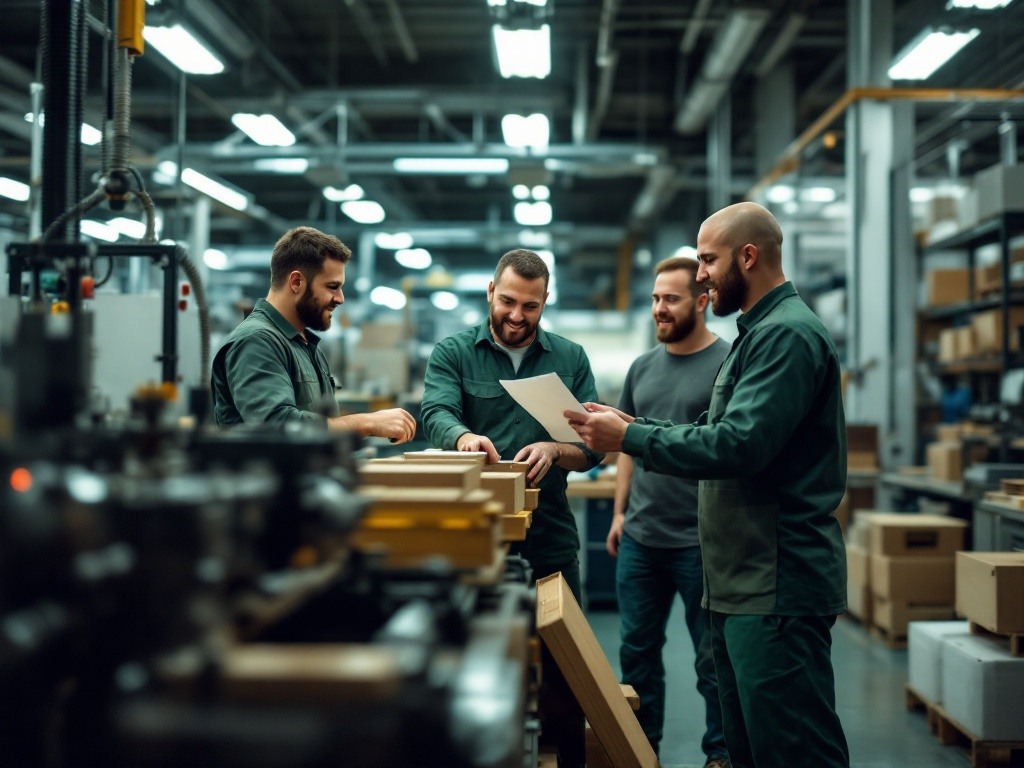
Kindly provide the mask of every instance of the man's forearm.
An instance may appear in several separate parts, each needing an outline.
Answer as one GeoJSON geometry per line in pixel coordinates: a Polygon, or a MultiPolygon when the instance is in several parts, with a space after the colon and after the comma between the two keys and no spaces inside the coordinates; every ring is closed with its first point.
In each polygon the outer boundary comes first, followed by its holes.
{"type": "Polygon", "coordinates": [[[559,451],[559,457],[556,463],[558,467],[566,470],[575,471],[585,471],[591,468],[592,465],[587,455],[578,445],[570,443],[557,443],[559,451]]]}

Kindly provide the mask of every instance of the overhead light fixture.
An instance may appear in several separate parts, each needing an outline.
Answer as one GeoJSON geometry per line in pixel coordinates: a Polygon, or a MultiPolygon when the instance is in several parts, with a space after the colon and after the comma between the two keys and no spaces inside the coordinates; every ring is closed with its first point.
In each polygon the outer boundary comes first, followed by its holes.
{"type": "Polygon", "coordinates": [[[207,267],[216,270],[224,270],[228,268],[229,264],[228,256],[221,250],[213,248],[207,248],[203,254],[203,260],[207,267]]]}
{"type": "Polygon", "coordinates": [[[398,250],[411,248],[414,241],[412,235],[406,232],[397,232],[393,233],[381,232],[375,235],[374,242],[377,248],[393,250],[398,250]]]}
{"type": "Polygon", "coordinates": [[[449,291],[436,291],[430,295],[431,303],[438,309],[444,311],[450,311],[456,309],[459,305],[459,299],[457,295],[449,291]]]}
{"type": "Polygon", "coordinates": [[[243,193],[205,175],[191,168],[185,168],[181,173],[181,181],[191,187],[215,200],[224,204],[236,210],[243,211],[249,207],[249,197],[243,193]]]}
{"type": "Polygon", "coordinates": [[[300,175],[306,172],[309,166],[309,161],[304,158],[259,158],[252,163],[255,170],[273,173],[300,175]]]}
{"type": "Polygon", "coordinates": [[[362,199],[364,195],[364,190],[360,185],[352,183],[342,189],[330,186],[323,188],[323,196],[330,201],[335,202],[342,202],[362,199]]]}
{"type": "Polygon", "coordinates": [[[984,10],[992,10],[1002,8],[1008,6],[1012,0],[951,0],[947,4],[946,9],[954,8],[984,10]]]}
{"type": "Polygon", "coordinates": [[[698,259],[699,251],[694,246],[684,245],[677,249],[673,254],[674,257],[680,257],[694,259],[698,259]]]}
{"type": "Polygon", "coordinates": [[[535,29],[507,29],[498,24],[494,24],[491,29],[500,73],[502,77],[509,78],[515,77],[544,79],[549,75],[551,69],[550,46],[550,25],[544,24],[535,29]]]}
{"type": "Polygon", "coordinates": [[[355,200],[342,202],[340,207],[344,214],[357,223],[362,224],[377,224],[385,220],[386,215],[382,206],[377,202],[370,200],[355,200]]]}
{"type": "Polygon", "coordinates": [[[518,200],[527,200],[530,198],[531,194],[530,188],[524,184],[517,184],[512,187],[512,195],[518,200]]]}
{"type": "Polygon", "coordinates": [[[523,230],[518,235],[517,241],[524,247],[531,248],[550,248],[552,244],[552,238],[550,232],[545,230],[523,230]]]}
{"type": "Polygon", "coordinates": [[[90,237],[112,243],[117,241],[119,237],[119,233],[114,228],[100,222],[92,220],[83,220],[80,225],[80,229],[82,233],[90,237]]]}
{"type": "MultiPolygon", "coordinates": [[[[80,141],[84,144],[91,146],[98,144],[102,141],[102,134],[100,130],[87,123],[82,123],[80,133],[80,141]]],[[[24,117],[26,122],[33,123],[34,119],[33,113],[29,112],[24,117]]],[[[45,114],[40,112],[40,126],[45,126],[45,114]]]]}
{"type": "Polygon", "coordinates": [[[507,173],[509,166],[509,161],[505,158],[426,158],[409,157],[405,158],[396,158],[393,162],[394,171],[401,173],[441,174],[498,174],[507,173]]]}
{"type": "Polygon", "coordinates": [[[766,196],[767,202],[779,204],[793,200],[795,196],[795,192],[792,186],[786,185],[773,185],[767,191],[766,196]]]}
{"type": "Polygon", "coordinates": [[[510,147],[521,148],[528,147],[536,149],[544,148],[548,146],[550,134],[550,124],[546,115],[539,113],[534,113],[529,115],[507,114],[501,119],[501,125],[504,142],[510,147]]]}
{"type": "Polygon", "coordinates": [[[551,205],[547,202],[520,202],[515,204],[513,213],[516,222],[521,225],[526,226],[544,226],[550,224],[553,217],[551,205]]]}
{"type": "Polygon", "coordinates": [[[423,248],[405,248],[398,250],[395,254],[395,260],[402,266],[408,269],[424,270],[430,267],[432,263],[432,258],[430,252],[423,248]]]}
{"type": "Polygon", "coordinates": [[[823,203],[830,203],[836,200],[837,195],[835,190],[829,187],[822,187],[808,187],[800,191],[800,198],[802,202],[823,203]]]}
{"type": "Polygon", "coordinates": [[[257,143],[264,146],[292,146],[295,142],[295,136],[277,117],[271,114],[235,113],[230,120],[240,130],[257,143]]]}
{"type": "Polygon", "coordinates": [[[15,201],[24,202],[28,200],[30,195],[30,188],[28,184],[6,177],[0,177],[0,196],[6,197],[15,201]]]}
{"type": "Polygon", "coordinates": [[[470,309],[463,313],[462,319],[463,323],[468,326],[476,326],[482,319],[482,315],[478,310],[470,309]]]}
{"type": "Polygon", "coordinates": [[[145,237],[146,231],[146,224],[140,221],[123,217],[118,217],[109,221],[107,224],[121,234],[134,239],[139,240],[145,237]]]}
{"type": "Polygon", "coordinates": [[[975,29],[959,32],[948,32],[926,28],[916,37],[897,55],[888,71],[889,78],[893,80],[925,80],[948,61],[979,34],[979,30],[975,29]]]}
{"type": "Polygon", "coordinates": [[[376,286],[370,293],[370,300],[374,303],[395,310],[400,310],[405,307],[407,299],[404,293],[395,289],[385,286],[376,286]]]}
{"type": "Polygon", "coordinates": [[[144,39],[180,70],[189,74],[210,75],[224,72],[224,64],[206,45],[179,24],[168,27],[145,26],[143,30],[144,39]]]}
{"type": "Polygon", "coordinates": [[[550,190],[548,186],[544,185],[537,185],[532,188],[531,193],[534,200],[543,201],[549,200],[550,196],[550,190]]]}
{"type": "Polygon", "coordinates": [[[934,190],[926,187],[911,187],[909,194],[909,199],[915,203],[929,203],[935,196],[934,190]]]}

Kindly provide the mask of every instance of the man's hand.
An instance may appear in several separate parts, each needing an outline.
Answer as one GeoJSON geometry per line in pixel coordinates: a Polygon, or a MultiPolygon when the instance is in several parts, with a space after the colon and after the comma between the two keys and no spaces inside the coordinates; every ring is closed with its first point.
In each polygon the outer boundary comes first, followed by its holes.
{"type": "Polygon", "coordinates": [[[624,514],[616,513],[613,517],[609,532],[606,539],[606,548],[609,554],[613,557],[617,557],[621,540],[623,534],[624,514]]]}
{"type": "Polygon", "coordinates": [[[628,424],[633,422],[634,418],[614,408],[594,403],[585,403],[586,413],[567,411],[563,412],[569,424],[577,433],[585,444],[593,450],[605,452],[610,451],[620,451],[628,424]]]}
{"type": "Polygon", "coordinates": [[[497,463],[500,459],[500,455],[490,439],[485,436],[478,435],[471,433],[465,433],[458,438],[456,445],[457,451],[476,452],[485,452],[487,455],[487,463],[497,463]]]}
{"type": "Polygon", "coordinates": [[[512,461],[528,463],[531,467],[526,476],[527,485],[531,487],[537,487],[550,469],[556,465],[561,457],[561,446],[557,443],[539,442],[524,447],[516,455],[512,461]]]}
{"type": "Polygon", "coordinates": [[[406,443],[414,438],[416,430],[416,421],[406,410],[398,408],[393,408],[364,414],[366,421],[367,435],[390,438],[394,443],[406,443]]]}

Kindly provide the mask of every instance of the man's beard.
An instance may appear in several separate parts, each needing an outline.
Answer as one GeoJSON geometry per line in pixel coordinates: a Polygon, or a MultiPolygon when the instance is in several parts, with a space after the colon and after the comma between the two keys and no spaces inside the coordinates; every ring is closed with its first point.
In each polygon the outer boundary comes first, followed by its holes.
{"type": "Polygon", "coordinates": [[[655,316],[656,321],[665,321],[671,323],[668,327],[662,328],[656,328],[656,334],[659,342],[670,344],[680,341],[688,337],[695,327],[696,308],[694,306],[693,310],[687,315],[678,320],[670,316],[659,318],[655,316]]]}
{"type": "Polygon", "coordinates": [[[713,311],[716,316],[725,317],[741,309],[747,298],[749,288],[740,273],[735,259],[737,251],[729,268],[720,280],[715,282],[712,288],[714,292],[711,297],[713,311]]]}
{"type": "Polygon", "coordinates": [[[518,327],[509,327],[507,318],[502,318],[496,313],[492,303],[489,318],[489,325],[497,341],[507,347],[516,348],[520,346],[536,332],[536,325],[524,319],[518,327]]]}
{"type": "Polygon", "coordinates": [[[323,314],[335,303],[331,301],[319,306],[313,296],[311,288],[307,286],[307,290],[296,306],[297,315],[304,327],[318,331],[325,331],[331,326],[331,313],[323,314]]]}

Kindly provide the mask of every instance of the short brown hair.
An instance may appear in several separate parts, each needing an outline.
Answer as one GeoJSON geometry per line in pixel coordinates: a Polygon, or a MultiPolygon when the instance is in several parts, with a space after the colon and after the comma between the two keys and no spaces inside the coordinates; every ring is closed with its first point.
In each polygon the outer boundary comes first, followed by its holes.
{"type": "Polygon", "coordinates": [[[351,259],[352,251],[336,237],[307,226],[300,226],[287,231],[275,244],[271,260],[271,288],[279,288],[284,285],[290,273],[298,269],[309,282],[323,269],[324,261],[328,258],[346,263],[351,259]]]}
{"type": "Polygon", "coordinates": [[[518,275],[528,280],[544,278],[545,291],[548,286],[550,274],[547,266],[537,253],[524,249],[515,249],[506,253],[499,259],[494,276],[494,283],[497,285],[505,269],[509,267],[518,275]]]}
{"type": "Polygon", "coordinates": [[[653,271],[656,276],[668,271],[683,270],[690,274],[690,280],[689,285],[692,296],[696,298],[708,291],[707,287],[702,283],[697,283],[697,275],[699,268],[699,262],[692,258],[684,256],[673,256],[662,260],[656,264],[653,271]]]}

